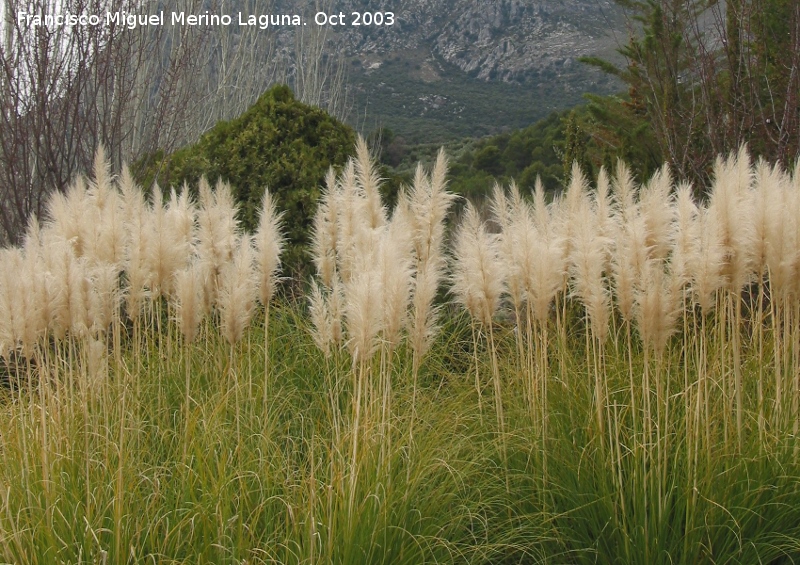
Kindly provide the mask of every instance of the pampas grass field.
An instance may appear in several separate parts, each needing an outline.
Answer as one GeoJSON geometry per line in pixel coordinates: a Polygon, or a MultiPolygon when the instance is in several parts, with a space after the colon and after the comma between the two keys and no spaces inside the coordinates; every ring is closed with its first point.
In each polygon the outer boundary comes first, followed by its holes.
{"type": "Polygon", "coordinates": [[[0,250],[0,344],[4,358],[0,402],[0,563],[503,563],[800,563],[800,163],[792,172],[751,160],[746,151],[718,159],[706,193],[673,180],[667,167],[639,186],[623,162],[590,185],[576,166],[563,193],[552,200],[539,185],[532,195],[497,185],[487,203],[463,203],[446,191],[447,160],[442,151],[430,171],[420,167],[392,211],[380,200],[380,177],[362,140],[346,168],[328,175],[315,219],[311,250],[317,275],[295,283],[307,294],[303,300],[284,298],[280,290],[281,215],[266,192],[257,233],[240,232],[230,186],[204,183],[146,197],[125,169],[115,177],[100,149],[92,175],[51,198],[46,218],[31,220],[24,247],[0,250]]]}

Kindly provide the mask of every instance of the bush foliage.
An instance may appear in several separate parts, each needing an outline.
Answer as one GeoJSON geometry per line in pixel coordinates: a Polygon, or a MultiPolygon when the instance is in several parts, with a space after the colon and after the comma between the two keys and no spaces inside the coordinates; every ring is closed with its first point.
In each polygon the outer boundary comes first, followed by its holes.
{"type": "Polygon", "coordinates": [[[288,86],[278,85],[265,92],[252,107],[235,120],[220,122],[193,144],[168,155],[150,156],[151,163],[141,181],[147,187],[155,181],[161,186],[181,186],[185,181],[193,188],[203,174],[213,184],[220,179],[231,183],[235,198],[240,207],[239,217],[245,230],[252,231],[256,226],[261,198],[266,187],[276,198],[278,208],[284,211],[283,221],[288,242],[284,263],[288,269],[295,270],[303,263],[310,227],[325,174],[330,166],[338,167],[344,164],[355,143],[354,131],[322,110],[297,101],[288,86]]]}

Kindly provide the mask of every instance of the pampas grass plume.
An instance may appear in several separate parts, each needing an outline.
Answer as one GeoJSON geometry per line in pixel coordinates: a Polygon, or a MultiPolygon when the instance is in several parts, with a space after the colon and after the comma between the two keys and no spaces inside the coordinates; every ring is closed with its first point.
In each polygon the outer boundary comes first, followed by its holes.
{"type": "Polygon", "coordinates": [[[177,323],[186,343],[192,343],[196,337],[199,326],[204,314],[204,309],[202,304],[204,283],[202,269],[198,262],[193,262],[192,264],[180,270],[175,273],[175,308],[177,323]]]}
{"type": "Polygon", "coordinates": [[[722,271],[727,286],[733,292],[738,292],[752,276],[757,250],[757,241],[753,225],[752,210],[745,210],[744,205],[748,198],[752,181],[752,174],[749,157],[746,147],[742,146],[737,155],[730,155],[727,159],[717,158],[714,168],[714,180],[707,210],[712,215],[724,253],[722,271]]]}
{"type": "Polygon", "coordinates": [[[688,259],[692,246],[693,225],[698,215],[698,207],[692,198],[692,186],[686,183],[682,183],[677,187],[674,198],[675,204],[675,220],[671,235],[672,245],[672,253],[670,261],[670,270],[680,288],[689,282],[688,259]]]}
{"type": "Polygon", "coordinates": [[[210,275],[208,301],[213,304],[216,300],[221,271],[225,265],[231,261],[237,240],[238,223],[236,219],[236,209],[230,187],[227,183],[219,181],[213,191],[205,178],[201,178],[198,186],[200,199],[197,220],[197,240],[196,251],[201,261],[207,264],[207,268],[210,275]]]}
{"type": "Polygon", "coordinates": [[[589,315],[593,333],[602,343],[607,336],[609,315],[610,297],[604,282],[604,269],[606,254],[605,250],[610,243],[609,239],[599,235],[596,215],[587,205],[581,205],[572,218],[575,223],[572,239],[572,251],[570,257],[570,268],[574,293],[584,305],[589,315]]]}
{"type": "Polygon", "coordinates": [[[355,166],[356,182],[361,192],[361,213],[364,220],[363,226],[373,229],[383,226],[386,222],[386,211],[381,202],[381,198],[378,188],[381,181],[365,140],[360,134],[357,140],[355,166]]]}
{"type": "Polygon", "coordinates": [[[394,349],[400,342],[402,329],[406,324],[413,279],[412,259],[407,227],[399,220],[392,220],[380,241],[378,264],[381,279],[380,286],[382,293],[382,327],[385,341],[394,349]]]}
{"type": "Polygon", "coordinates": [[[92,322],[92,333],[105,333],[114,320],[120,301],[118,269],[114,264],[102,264],[89,268],[88,275],[92,284],[92,290],[90,306],[90,318],[92,322]]]}
{"type": "Polygon", "coordinates": [[[269,191],[265,190],[263,195],[259,225],[256,231],[254,239],[256,251],[256,262],[257,268],[259,297],[262,304],[266,306],[272,298],[275,292],[277,276],[280,265],[280,256],[285,243],[285,239],[280,230],[280,221],[281,215],[277,211],[273,198],[269,191]]]}
{"type": "Polygon", "coordinates": [[[722,271],[725,259],[725,251],[721,240],[717,223],[717,218],[704,208],[700,211],[691,236],[692,245],[691,250],[687,258],[687,265],[692,277],[691,287],[696,301],[704,312],[708,312],[714,305],[716,292],[722,287],[725,281],[722,271]]]}
{"type": "Polygon", "coordinates": [[[309,312],[312,324],[311,334],[314,341],[317,346],[326,358],[330,357],[331,351],[331,346],[333,342],[332,327],[332,322],[326,299],[320,286],[314,279],[311,283],[311,292],[309,296],[309,312]]]}
{"type": "Polygon", "coordinates": [[[650,348],[659,356],[663,353],[670,337],[677,329],[676,324],[681,311],[680,304],[675,295],[674,290],[675,286],[665,273],[662,262],[658,260],[649,260],[644,268],[642,289],[636,292],[636,313],[637,323],[645,346],[650,348]]]}
{"type": "Polygon", "coordinates": [[[381,297],[380,279],[376,270],[358,271],[345,286],[345,301],[344,314],[348,337],[347,344],[350,350],[353,363],[365,362],[372,358],[378,346],[377,337],[382,328],[381,297]]]}
{"type": "Polygon", "coordinates": [[[224,266],[220,278],[218,302],[221,332],[230,345],[234,345],[242,338],[244,331],[249,324],[254,310],[257,289],[253,267],[254,267],[255,254],[251,236],[242,236],[235,248],[232,261],[224,266]]]}
{"type": "Polygon", "coordinates": [[[317,272],[326,288],[330,288],[336,271],[336,264],[338,241],[339,187],[334,169],[330,167],[326,175],[325,184],[314,218],[311,241],[311,249],[317,272]]]}
{"type": "Polygon", "coordinates": [[[487,233],[474,206],[468,202],[461,222],[455,235],[453,252],[455,260],[453,267],[451,291],[459,302],[467,309],[472,317],[485,325],[491,324],[493,316],[499,307],[502,295],[505,290],[506,268],[499,255],[499,245],[495,235],[487,233]]]}

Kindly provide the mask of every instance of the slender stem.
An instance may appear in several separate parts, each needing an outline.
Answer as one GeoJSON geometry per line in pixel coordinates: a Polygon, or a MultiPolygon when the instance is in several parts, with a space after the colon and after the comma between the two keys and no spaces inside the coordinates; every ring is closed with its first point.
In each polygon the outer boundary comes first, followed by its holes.
{"type": "Polygon", "coordinates": [[[269,331],[270,309],[269,302],[265,306],[264,337],[264,380],[262,394],[263,392],[263,407],[262,416],[266,423],[266,417],[268,405],[268,392],[270,381],[269,372],[270,374],[269,345],[269,331]]]}
{"type": "Polygon", "coordinates": [[[491,321],[487,324],[489,330],[488,335],[493,374],[495,401],[502,453],[505,469],[506,490],[510,493],[510,487],[508,471],[508,461],[504,417],[499,369],[497,358],[495,343],[493,335],[493,329],[491,321]]]}

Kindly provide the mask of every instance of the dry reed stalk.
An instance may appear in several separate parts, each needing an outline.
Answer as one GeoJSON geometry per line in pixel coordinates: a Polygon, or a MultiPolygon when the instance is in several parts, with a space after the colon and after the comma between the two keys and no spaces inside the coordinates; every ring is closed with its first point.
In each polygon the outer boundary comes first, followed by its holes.
{"type": "Polygon", "coordinates": [[[769,203],[779,198],[781,185],[785,182],[779,165],[772,167],[760,159],[756,165],[754,187],[750,194],[749,202],[745,205],[753,211],[753,222],[755,246],[754,261],[758,293],[755,319],[751,321],[755,328],[755,338],[758,355],[758,381],[757,385],[759,444],[762,451],[766,442],[766,424],[764,384],[765,380],[764,345],[764,332],[766,297],[768,274],[767,258],[768,254],[770,224],[781,219],[773,217],[777,209],[769,203]]]}
{"type": "Polygon", "coordinates": [[[495,182],[493,189],[491,204],[492,214],[500,229],[498,239],[500,255],[504,263],[508,266],[507,289],[514,311],[514,318],[516,326],[515,337],[517,352],[518,374],[523,375],[523,381],[529,406],[534,402],[531,383],[533,377],[525,351],[522,318],[522,313],[525,300],[524,293],[524,263],[528,258],[531,245],[527,238],[529,231],[525,229],[530,222],[525,222],[521,216],[525,216],[524,205],[519,199],[519,194],[512,182],[512,192],[516,191],[518,201],[513,204],[508,201],[503,187],[495,182]]]}
{"type": "MultiPolygon", "coordinates": [[[[202,275],[197,262],[193,262],[187,267],[179,271],[175,275],[174,287],[175,285],[174,308],[179,328],[183,338],[183,358],[185,385],[184,414],[186,426],[185,437],[188,438],[191,400],[190,390],[191,386],[191,364],[189,352],[191,344],[196,338],[203,315],[201,305],[203,289],[202,275]]],[[[188,443],[188,439],[184,443],[184,460],[187,455],[186,451],[188,443]]]]}
{"type": "MultiPolygon", "coordinates": [[[[144,257],[148,234],[146,227],[146,206],[142,192],[135,183],[127,167],[125,167],[119,180],[119,186],[122,196],[125,218],[124,228],[127,234],[125,257],[123,263],[126,281],[125,300],[127,317],[133,322],[133,345],[136,352],[141,351],[141,312],[147,296],[146,286],[147,273],[145,269],[144,257]]],[[[140,371],[141,356],[136,354],[137,361],[136,374],[140,371]]]]}
{"type": "MultiPolygon", "coordinates": [[[[372,416],[371,410],[364,413],[364,407],[369,408],[370,390],[364,390],[371,385],[372,363],[378,347],[378,337],[382,329],[381,304],[381,293],[379,273],[374,269],[362,269],[353,272],[351,279],[345,286],[345,306],[344,315],[348,340],[347,344],[352,358],[352,377],[353,381],[352,412],[353,419],[351,472],[351,506],[354,498],[357,474],[358,448],[362,425],[362,417],[366,420],[371,420],[372,416]],[[362,396],[367,396],[367,401],[362,403],[362,396]]],[[[365,432],[369,426],[364,426],[365,432]]]]}
{"type": "Polygon", "coordinates": [[[597,217],[588,200],[582,199],[576,203],[569,220],[574,223],[571,233],[569,264],[572,285],[572,293],[584,306],[587,319],[587,367],[595,383],[595,406],[598,437],[602,443],[605,435],[606,383],[602,369],[603,359],[603,346],[607,338],[610,303],[610,294],[605,285],[604,269],[606,249],[610,242],[598,233],[597,217]]]}
{"type": "Polygon", "coordinates": [[[548,360],[548,324],[550,308],[562,286],[567,269],[563,252],[563,242],[552,225],[552,214],[545,201],[542,181],[537,178],[532,209],[523,203],[517,204],[512,239],[515,247],[523,247],[514,254],[523,256],[519,263],[526,306],[526,329],[527,363],[530,374],[529,393],[531,397],[529,404],[532,418],[540,422],[543,486],[548,484],[547,454],[548,424],[549,411],[548,398],[549,365],[548,360]]]}
{"type": "Polygon", "coordinates": [[[731,155],[726,161],[718,157],[714,169],[714,180],[708,207],[709,213],[715,217],[724,256],[722,274],[725,280],[724,312],[727,322],[722,329],[728,333],[732,347],[732,363],[734,375],[733,391],[738,447],[742,450],[743,432],[742,379],[740,334],[742,305],[741,298],[742,289],[753,277],[757,242],[751,218],[751,210],[744,210],[752,184],[752,171],[746,147],[742,146],[737,155],[731,155]]]}
{"type": "MultiPolygon", "coordinates": [[[[503,458],[507,464],[504,409],[502,399],[502,389],[493,330],[493,317],[500,306],[502,296],[505,291],[506,266],[501,260],[497,237],[487,232],[475,207],[468,201],[463,218],[455,234],[453,249],[454,263],[452,268],[451,291],[456,298],[487,333],[492,366],[494,397],[498,429],[500,435],[503,458]]],[[[506,478],[508,488],[508,476],[506,478]]]]}
{"type": "Polygon", "coordinates": [[[388,440],[382,443],[383,455],[390,453],[391,445],[390,421],[391,415],[393,356],[403,337],[402,330],[407,326],[413,281],[413,267],[412,244],[406,215],[396,210],[382,234],[379,244],[377,265],[381,279],[379,285],[382,292],[381,305],[382,318],[381,365],[379,384],[380,392],[383,435],[388,440]]]}
{"type": "Polygon", "coordinates": [[[634,432],[635,437],[639,432],[633,365],[631,327],[634,315],[634,298],[636,282],[641,276],[642,266],[646,260],[647,254],[645,224],[635,200],[636,187],[631,171],[622,160],[618,160],[612,184],[612,191],[616,204],[615,213],[616,217],[614,234],[615,244],[611,264],[612,286],[618,310],[625,328],[626,344],[629,372],[630,398],[634,432]]]}
{"type": "Polygon", "coordinates": [[[236,218],[237,210],[229,184],[219,181],[213,191],[205,178],[201,178],[198,185],[199,199],[199,207],[197,215],[196,252],[208,273],[207,294],[205,300],[211,308],[216,304],[222,269],[232,260],[234,251],[238,241],[238,222],[236,218]]]}
{"type": "Polygon", "coordinates": [[[421,165],[418,165],[408,199],[407,215],[412,232],[412,240],[414,248],[414,271],[413,294],[411,304],[412,311],[409,317],[408,337],[412,352],[412,422],[410,426],[410,436],[413,441],[413,422],[415,418],[418,375],[422,360],[430,348],[433,339],[438,332],[438,318],[440,309],[433,304],[444,273],[445,262],[442,252],[444,237],[444,222],[455,195],[446,191],[447,158],[444,150],[440,149],[430,176],[426,175],[421,165]]]}
{"type": "Polygon", "coordinates": [[[278,212],[274,201],[269,191],[265,189],[262,201],[259,223],[254,239],[256,251],[256,270],[258,278],[257,284],[259,295],[259,299],[265,310],[264,323],[264,372],[263,395],[263,410],[265,415],[267,409],[269,374],[269,323],[270,303],[275,293],[280,265],[280,256],[285,244],[285,239],[281,231],[280,223],[282,214],[278,212]]]}
{"type": "Polygon", "coordinates": [[[796,218],[790,210],[791,192],[791,182],[788,176],[781,174],[775,180],[775,186],[772,190],[772,197],[768,202],[768,214],[771,219],[767,227],[766,261],[770,294],[770,305],[775,357],[774,365],[775,395],[773,414],[773,420],[776,430],[781,430],[783,425],[784,411],[785,377],[788,366],[785,353],[786,343],[786,329],[788,325],[787,311],[793,276],[792,263],[786,259],[795,253],[791,227],[796,218]]]}
{"type": "Polygon", "coordinates": [[[324,187],[314,216],[311,241],[311,252],[316,268],[317,274],[326,288],[330,289],[337,272],[337,251],[339,243],[338,225],[340,210],[341,188],[337,181],[334,169],[331,167],[326,174],[324,187]]]}
{"type": "Polygon", "coordinates": [[[229,357],[227,370],[229,387],[232,386],[234,391],[237,445],[237,454],[241,444],[241,417],[239,396],[241,385],[239,379],[237,363],[238,357],[234,354],[236,347],[250,323],[255,306],[257,291],[254,270],[255,254],[251,235],[241,235],[234,246],[232,261],[222,267],[219,279],[218,300],[220,331],[229,345],[229,357]]]}
{"type": "Polygon", "coordinates": [[[714,216],[709,214],[707,208],[700,208],[696,221],[691,226],[691,250],[687,258],[687,265],[690,273],[693,305],[699,306],[700,328],[695,364],[697,372],[697,398],[695,422],[693,428],[696,433],[694,440],[697,452],[701,445],[700,441],[701,429],[704,430],[706,457],[710,458],[711,441],[710,380],[708,358],[708,343],[709,339],[707,319],[716,307],[716,297],[724,282],[722,267],[724,260],[724,253],[714,216]]]}
{"type": "Polygon", "coordinates": [[[532,211],[533,229],[531,247],[529,252],[536,260],[525,262],[525,289],[528,308],[528,326],[539,342],[535,347],[531,342],[528,346],[531,353],[535,348],[539,353],[539,358],[535,365],[535,377],[539,390],[539,408],[541,419],[541,429],[544,454],[547,435],[547,418],[548,414],[547,389],[547,382],[549,378],[548,349],[548,324],[551,306],[555,301],[567,269],[563,252],[563,241],[559,239],[551,224],[552,219],[550,211],[545,203],[543,187],[540,180],[536,184],[534,196],[534,206],[532,211]]]}

